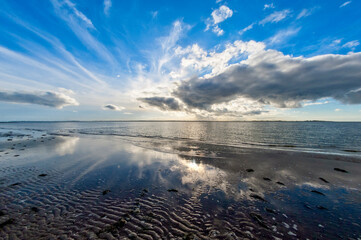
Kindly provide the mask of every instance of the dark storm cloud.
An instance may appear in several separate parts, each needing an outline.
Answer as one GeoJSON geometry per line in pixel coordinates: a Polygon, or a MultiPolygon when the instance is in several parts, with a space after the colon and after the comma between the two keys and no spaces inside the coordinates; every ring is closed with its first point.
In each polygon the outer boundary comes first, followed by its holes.
{"type": "Polygon", "coordinates": [[[181,109],[181,108],[178,101],[177,100],[173,98],[161,97],[150,97],[146,98],[138,98],[138,100],[148,104],[148,105],[153,106],[165,111],[180,111],[181,109]]]}
{"type": "Polygon", "coordinates": [[[67,105],[78,105],[78,104],[76,100],[62,93],[50,92],[34,92],[30,93],[20,92],[8,92],[0,91],[0,101],[6,102],[17,103],[24,103],[41,105],[51,107],[57,108],[61,108],[67,105]]]}
{"type": "Polygon", "coordinates": [[[112,104],[108,104],[104,106],[103,105],[103,109],[107,110],[120,111],[124,109],[123,107],[120,107],[116,105],[112,104]]]}
{"type": "Polygon", "coordinates": [[[108,104],[110,105],[105,105],[104,108],[112,110],[117,110],[117,109],[114,105],[108,104]]]}
{"type": "Polygon", "coordinates": [[[244,64],[240,64],[230,67],[222,73],[213,77],[207,78],[193,78],[187,81],[183,81],[173,93],[173,95],[181,100],[188,106],[192,108],[207,109],[213,104],[224,103],[239,97],[243,97],[257,101],[263,104],[284,108],[300,107],[303,100],[315,100],[327,97],[331,97],[345,104],[361,104],[361,53],[351,53],[347,55],[336,55],[332,54],[319,56],[308,58],[287,56],[275,50],[264,50],[250,55],[244,64]]]}

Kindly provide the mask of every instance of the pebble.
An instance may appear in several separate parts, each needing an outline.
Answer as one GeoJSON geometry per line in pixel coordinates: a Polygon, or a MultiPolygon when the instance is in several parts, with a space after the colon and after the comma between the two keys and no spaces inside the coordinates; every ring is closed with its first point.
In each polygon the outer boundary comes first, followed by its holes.
{"type": "Polygon", "coordinates": [[[267,201],[265,199],[260,196],[256,194],[252,193],[251,195],[250,193],[250,197],[251,197],[258,200],[265,201],[267,201]]]}
{"type": "Polygon", "coordinates": [[[178,190],[174,189],[169,189],[166,191],[171,192],[178,192],[178,190]]]}
{"type": "Polygon", "coordinates": [[[108,189],[105,190],[101,193],[104,195],[105,195],[109,193],[110,192],[112,191],[108,189]]]}
{"type": "Polygon", "coordinates": [[[343,169],[338,168],[334,168],[335,171],[344,172],[342,173],[347,173],[349,172],[343,169]]]}
{"type": "Polygon", "coordinates": [[[311,190],[312,193],[314,193],[324,196],[326,195],[316,190],[311,190]]]}
{"type": "Polygon", "coordinates": [[[326,183],[330,183],[328,181],[321,177],[319,179],[326,183]]]}

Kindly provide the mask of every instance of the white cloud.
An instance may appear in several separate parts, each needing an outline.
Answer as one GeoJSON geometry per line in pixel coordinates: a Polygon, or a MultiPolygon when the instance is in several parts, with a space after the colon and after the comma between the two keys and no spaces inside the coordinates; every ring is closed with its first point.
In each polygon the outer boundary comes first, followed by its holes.
{"type": "Polygon", "coordinates": [[[241,35],[250,30],[254,27],[255,24],[261,25],[265,25],[267,23],[276,23],[286,18],[291,12],[290,10],[286,9],[285,10],[279,11],[274,12],[266,17],[262,20],[251,24],[239,31],[240,36],[241,35]]]}
{"type": "Polygon", "coordinates": [[[253,28],[254,24],[253,22],[252,24],[251,24],[243,29],[239,31],[240,36],[241,35],[247,31],[251,30],[253,28]]]}
{"type": "Polygon", "coordinates": [[[337,45],[341,43],[342,39],[336,39],[332,41],[331,45],[333,45],[333,46],[337,45]]]}
{"type": "Polygon", "coordinates": [[[220,36],[224,34],[224,31],[217,25],[220,23],[233,16],[233,11],[228,7],[224,5],[223,5],[218,8],[211,13],[212,18],[208,18],[206,22],[206,27],[205,31],[209,30],[211,27],[213,32],[220,36]]]}
{"type": "Polygon", "coordinates": [[[222,22],[228,18],[232,17],[233,13],[233,11],[228,7],[224,5],[223,5],[218,9],[214,10],[211,15],[212,15],[214,25],[222,22]]]}
{"type": "Polygon", "coordinates": [[[341,6],[340,4],[340,8],[344,7],[350,4],[352,1],[348,1],[344,2],[341,6]]]}
{"type": "Polygon", "coordinates": [[[217,25],[213,27],[212,31],[218,35],[216,36],[220,36],[224,34],[224,31],[217,26],[219,25],[217,25]]]}
{"type": "Polygon", "coordinates": [[[342,111],[342,109],[338,109],[338,108],[333,111],[338,112],[342,111]]]}
{"type": "Polygon", "coordinates": [[[353,40],[355,41],[350,41],[342,45],[342,48],[349,48],[353,50],[358,46],[360,45],[359,41],[357,40],[353,40]]]}
{"type": "Polygon", "coordinates": [[[291,37],[295,35],[300,31],[301,27],[297,28],[290,28],[283,30],[278,31],[276,34],[267,40],[267,43],[270,45],[280,44],[284,42],[291,37]]]}
{"type": "Polygon", "coordinates": [[[299,19],[309,16],[314,12],[315,8],[310,8],[312,9],[303,9],[298,15],[296,19],[298,20],[299,19]]]}
{"type": "Polygon", "coordinates": [[[273,3],[269,3],[271,4],[265,4],[264,6],[264,10],[269,9],[275,8],[275,7],[273,3]]]}
{"type": "Polygon", "coordinates": [[[321,101],[314,102],[312,101],[307,101],[301,105],[305,107],[307,106],[320,105],[327,104],[330,102],[328,101],[319,102],[321,101]]]}
{"type": "Polygon", "coordinates": [[[290,10],[286,9],[285,10],[273,12],[273,13],[269,15],[259,22],[259,24],[264,25],[267,23],[276,23],[286,18],[291,12],[290,10]]]}
{"type": "Polygon", "coordinates": [[[251,41],[246,43],[242,41],[235,41],[235,42],[226,44],[224,50],[220,52],[216,52],[215,50],[208,52],[200,47],[196,44],[189,46],[185,48],[178,47],[175,52],[181,59],[180,64],[180,68],[174,70],[174,76],[179,79],[180,79],[194,75],[201,75],[207,77],[213,76],[222,72],[228,67],[231,60],[235,61],[240,60],[246,55],[246,52],[255,52],[259,51],[265,47],[262,43],[258,43],[251,41]]]}
{"type": "Polygon", "coordinates": [[[104,8],[104,12],[107,16],[109,13],[109,11],[112,5],[112,1],[110,0],[104,0],[104,4],[103,2],[104,8]]]}
{"type": "Polygon", "coordinates": [[[75,7],[77,6],[69,0],[64,0],[62,5],[61,5],[62,7],[67,6],[71,13],[72,13],[79,19],[85,23],[86,23],[87,26],[91,28],[95,28],[91,20],[87,17],[75,7]]]}
{"type": "Polygon", "coordinates": [[[103,109],[106,110],[121,111],[125,109],[124,107],[115,105],[113,104],[107,104],[103,106],[103,109]]]}

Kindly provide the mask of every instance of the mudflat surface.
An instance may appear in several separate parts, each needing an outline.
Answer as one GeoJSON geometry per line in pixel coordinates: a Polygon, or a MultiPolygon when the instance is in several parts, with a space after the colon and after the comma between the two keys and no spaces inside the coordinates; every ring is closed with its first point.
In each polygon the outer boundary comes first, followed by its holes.
{"type": "Polygon", "coordinates": [[[0,239],[187,239],[354,239],[361,238],[361,170],[360,159],[354,157],[285,151],[242,148],[183,141],[129,139],[112,136],[57,136],[46,134],[34,136],[25,134],[12,137],[0,143],[0,239]]]}

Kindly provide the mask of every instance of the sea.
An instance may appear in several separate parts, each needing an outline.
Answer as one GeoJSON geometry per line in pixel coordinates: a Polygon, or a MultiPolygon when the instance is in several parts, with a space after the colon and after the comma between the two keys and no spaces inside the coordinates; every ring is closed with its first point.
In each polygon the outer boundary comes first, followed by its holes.
{"type": "Polygon", "coordinates": [[[346,155],[361,156],[361,122],[324,122],[320,121],[304,122],[233,122],[199,121],[190,122],[158,121],[135,121],[125,122],[119,121],[111,122],[105,121],[93,122],[7,122],[0,123],[0,141],[6,141],[7,137],[14,133],[22,134],[28,131],[45,132],[49,134],[60,135],[76,135],[80,134],[89,135],[110,135],[123,137],[135,141],[139,138],[151,140],[153,139],[175,141],[194,141],[199,143],[203,143],[236,147],[244,147],[278,149],[288,151],[315,152],[320,153],[346,155]]]}

